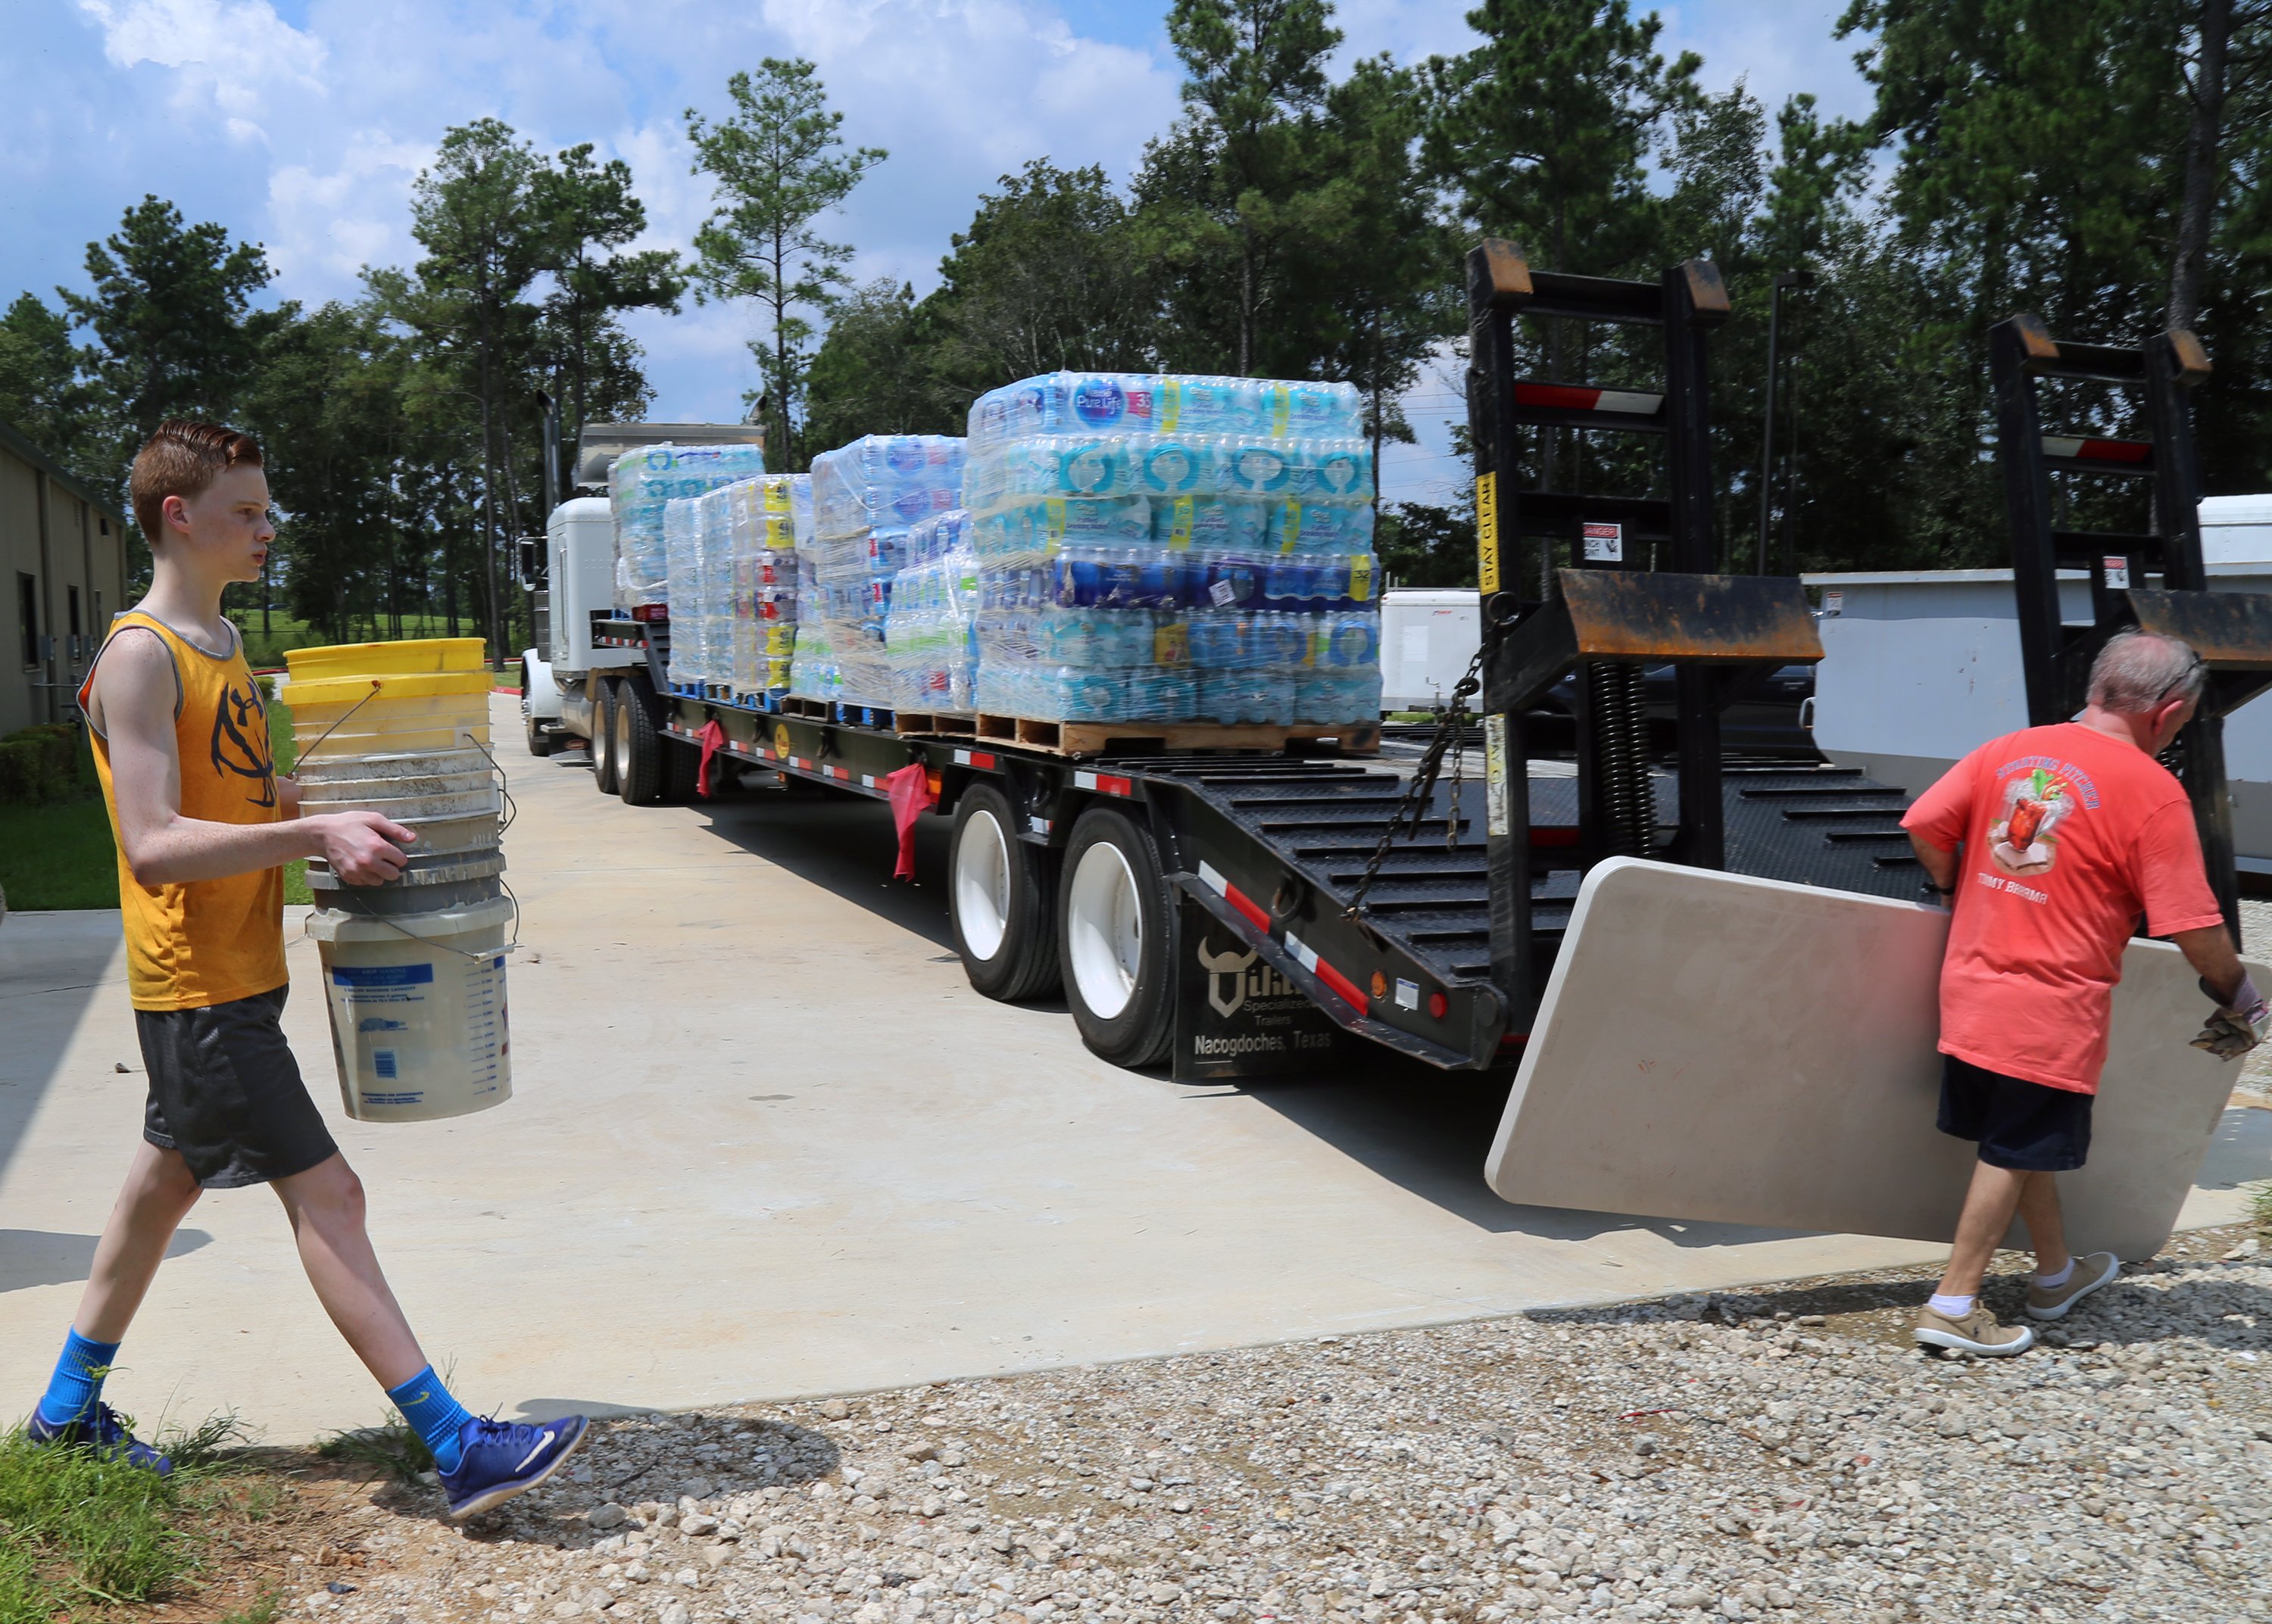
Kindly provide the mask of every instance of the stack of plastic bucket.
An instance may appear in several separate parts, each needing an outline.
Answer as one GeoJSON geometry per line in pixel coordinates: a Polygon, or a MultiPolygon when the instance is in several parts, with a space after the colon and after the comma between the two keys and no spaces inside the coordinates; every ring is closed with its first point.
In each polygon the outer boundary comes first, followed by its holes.
{"type": "Polygon", "coordinates": [[[318,905],[307,929],[318,940],[345,1108],[356,1120],[404,1121],[455,1117],[500,1104],[511,1095],[504,977],[505,941],[514,906],[503,890],[501,778],[489,750],[489,674],[478,637],[332,646],[288,652],[289,676],[276,696],[293,713],[303,816],[360,808],[415,831],[403,874],[381,886],[348,885],[319,859],[309,861],[307,878],[318,905]]]}

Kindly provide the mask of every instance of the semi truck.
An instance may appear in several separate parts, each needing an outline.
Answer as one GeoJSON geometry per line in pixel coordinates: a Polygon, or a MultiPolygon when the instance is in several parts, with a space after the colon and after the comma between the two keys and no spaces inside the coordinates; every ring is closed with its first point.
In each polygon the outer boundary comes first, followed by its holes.
{"type": "Polygon", "coordinates": [[[1693,260],[1648,283],[1533,272],[1511,244],[1489,242],[1469,256],[1468,281],[1476,359],[1470,392],[1483,498],[1481,642],[1429,738],[1384,751],[1378,722],[1316,728],[1056,722],[801,699],[671,682],[668,605],[617,612],[604,469],[618,449],[644,441],[748,438],[755,430],[681,425],[592,428],[579,449],[576,492],[554,506],[529,584],[543,593],[545,641],[523,657],[531,750],[587,741],[594,786],[639,806],[690,802],[707,793],[855,795],[950,821],[948,905],[954,945],[974,988],[1006,1002],[1062,994],[1086,1046],[1106,1061],[1197,1078],[1327,1068],[1376,1045],[1449,1071],[1491,1068],[1521,1048],[1586,871],[1610,856],[1637,855],[1893,897],[1914,891],[1918,875],[1897,827],[1901,791],[1819,763],[1723,760],[1720,715],[1748,689],[1821,654],[1811,609],[1796,578],[1713,573],[1708,342],[1729,310],[1716,267],[1693,260]],[[1608,391],[1516,377],[1510,324],[1528,315],[1655,328],[1663,347],[1665,388],[1608,391]],[[1662,450],[1668,495],[1570,495],[1519,485],[1517,436],[1535,428],[1630,436],[1662,450]],[[1652,735],[1646,671],[1671,670],[1671,726],[1652,735]]]}

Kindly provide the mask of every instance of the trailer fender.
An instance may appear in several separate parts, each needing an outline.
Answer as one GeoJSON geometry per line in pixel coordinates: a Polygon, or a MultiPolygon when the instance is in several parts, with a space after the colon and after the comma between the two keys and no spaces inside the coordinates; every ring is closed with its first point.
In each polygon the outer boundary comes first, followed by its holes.
{"type": "Polygon", "coordinates": [[[562,716],[561,694],[549,663],[531,648],[521,655],[524,714],[531,719],[541,721],[559,720],[562,716]]]}

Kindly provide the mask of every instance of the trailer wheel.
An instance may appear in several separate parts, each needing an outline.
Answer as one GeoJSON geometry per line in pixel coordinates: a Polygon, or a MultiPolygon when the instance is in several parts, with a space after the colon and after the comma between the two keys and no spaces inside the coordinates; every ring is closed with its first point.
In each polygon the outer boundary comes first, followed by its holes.
{"type": "Polygon", "coordinates": [[[1015,814],[1006,795],[990,784],[975,784],[962,791],[954,816],[950,860],[950,914],[956,947],[971,985],[986,997],[1016,1002],[1053,992],[1059,980],[1054,865],[1049,853],[1017,838],[1015,814]]]}
{"type": "Polygon", "coordinates": [[[589,742],[594,784],[602,794],[616,795],[619,789],[613,739],[617,683],[612,679],[596,679],[593,711],[593,734],[589,742]]]}
{"type": "Polygon", "coordinates": [[[618,685],[613,708],[611,760],[622,800],[629,805],[650,806],[661,803],[664,789],[663,741],[639,682],[634,678],[618,685]]]}
{"type": "Polygon", "coordinates": [[[1103,1060],[1131,1068],[1156,1063],[1166,1057],[1172,1041],[1175,909],[1151,834],[1120,811],[1100,805],[1080,815],[1066,847],[1059,890],[1060,958],[1065,998],[1086,1047],[1103,1060]]]}

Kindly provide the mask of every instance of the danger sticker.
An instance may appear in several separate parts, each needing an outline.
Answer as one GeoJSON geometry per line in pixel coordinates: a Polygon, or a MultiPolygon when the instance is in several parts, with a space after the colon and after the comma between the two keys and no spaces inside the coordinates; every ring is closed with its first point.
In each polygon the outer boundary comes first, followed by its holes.
{"type": "Polygon", "coordinates": [[[1586,522],[1581,526],[1582,556],[1587,562],[1624,562],[1623,527],[1621,523],[1586,522]]]}
{"type": "Polygon", "coordinates": [[[2106,555],[2102,561],[2106,587],[2110,590],[2127,590],[2131,585],[2129,562],[2126,555],[2106,555]]]}

